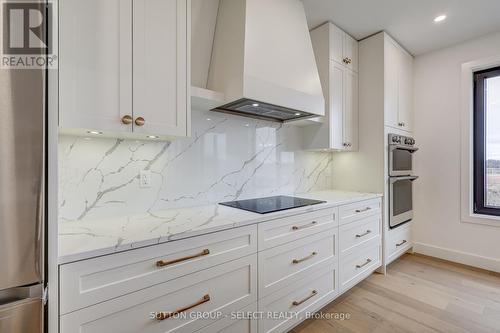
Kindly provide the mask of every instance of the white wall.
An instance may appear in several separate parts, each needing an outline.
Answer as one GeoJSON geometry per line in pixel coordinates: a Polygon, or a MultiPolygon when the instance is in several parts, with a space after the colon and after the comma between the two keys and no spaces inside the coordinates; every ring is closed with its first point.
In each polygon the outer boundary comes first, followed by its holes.
{"type": "Polygon", "coordinates": [[[416,172],[420,177],[415,186],[415,209],[414,240],[416,244],[416,251],[500,272],[500,220],[497,226],[488,226],[461,222],[460,201],[460,115],[462,111],[461,98],[461,67],[462,63],[498,55],[500,57],[500,33],[496,33],[455,46],[416,57],[415,62],[415,136],[420,149],[416,156],[416,172]]]}

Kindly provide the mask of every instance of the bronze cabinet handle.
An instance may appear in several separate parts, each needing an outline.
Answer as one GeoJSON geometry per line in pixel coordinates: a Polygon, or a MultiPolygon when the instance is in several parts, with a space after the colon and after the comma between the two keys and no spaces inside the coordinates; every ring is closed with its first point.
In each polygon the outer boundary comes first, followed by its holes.
{"type": "Polygon", "coordinates": [[[365,212],[371,210],[371,207],[367,207],[363,209],[359,209],[355,210],[356,213],[360,213],[365,212]]]}
{"type": "Polygon", "coordinates": [[[297,264],[312,258],[318,254],[317,252],[312,252],[309,256],[299,259],[295,259],[291,262],[294,264],[297,264]]]}
{"type": "Polygon", "coordinates": [[[317,224],[317,221],[313,221],[309,224],[308,224],[300,226],[293,226],[292,229],[293,230],[295,231],[298,230],[311,227],[317,224]]]}
{"type": "Polygon", "coordinates": [[[356,268],[359,269],[363,267],[372,262],[372,261],[371,259],[367,259],[366,262],[360,265],[356,265],[356,268]]]}
{"type": "Polygon", "coordinates": [[[360,234],[356,234],[356,238],[360,238],[365,236],[371,233],[371,230],[368,230],[364,233],[360,234]]]}
{"type": "Polygon", "coordinates": [[[143,126],[145,123],[145,119],[142,117],[137,117],[135,121],[135,124],[138,126],[143,126]]]}
{"type": "Polygon", "coordinates": [[[161,321],[175,316],[181,313],[191,309],[205,303],[210,301],[211,299],[209,294],[205,294],[202,299],[197,302],[193,304],[177,310],[173,312],[160,312],[156,314],[155,319],[159,321],[161,321]]]}
{"type": "Polygon", "coordinates": [[[185,261],[199,257],[209,255],[210,253],[209,249],[204,249],[203,251],[199,253],[194,255],[188,256],[181,258],[170,260],[171,261],[160,260],[156,262],[156,266],[158,267],[162,267],[185,261]]]}
{"type": "Polygon", "coordinates": [[[405,244],[406,243],[408,242],[405,240],[404,240],[400,243],[396,244],[396,247],[399,247],[405,244]]]}
{"type": "Polygon", "coordinates": [[[313,290],[310,295],[303,299],[299,301],[293,301],[292,304],[293,306],[297,306],[300,305],[310,299],[318,294],[319,293],[315,290],[313,290]]]}
{"type": "Polygon", "coordinates": [[[133,118],[129,115],[126,115],[121,118],[121,122],[126,125],[128,125],[132,123],[133,122],[133,118]]]}

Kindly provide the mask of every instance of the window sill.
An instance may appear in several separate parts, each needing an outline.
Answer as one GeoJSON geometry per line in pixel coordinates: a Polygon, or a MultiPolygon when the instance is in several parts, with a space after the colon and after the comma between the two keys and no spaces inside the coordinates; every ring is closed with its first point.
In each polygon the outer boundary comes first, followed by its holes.
{"type": "Polygon", "coordinates": [[[461,222],[463,223],[476,224],[492,226],[496,227],[500,227],[500,216],[485,215],[479,214],[470,214],[466,216],[462,216],[461,222]]]}

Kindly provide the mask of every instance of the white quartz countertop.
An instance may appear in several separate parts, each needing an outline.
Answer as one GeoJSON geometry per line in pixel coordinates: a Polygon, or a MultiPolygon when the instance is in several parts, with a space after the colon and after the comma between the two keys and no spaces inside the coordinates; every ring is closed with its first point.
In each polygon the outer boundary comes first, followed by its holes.
{"type": "Polygon", "coordinates": [[[147,214],[103,219],[63,222],[59,223],[59,263],[62,264],[161,243],[262,222],[306,212],[314,211],[349,203],[381,197],[381,194],[335,191],[319,191],[295,196],[326,201],[326,203],[287,210],[266,214],[260,214],[215,204],[195,207],[172,209],[147,214]]]}

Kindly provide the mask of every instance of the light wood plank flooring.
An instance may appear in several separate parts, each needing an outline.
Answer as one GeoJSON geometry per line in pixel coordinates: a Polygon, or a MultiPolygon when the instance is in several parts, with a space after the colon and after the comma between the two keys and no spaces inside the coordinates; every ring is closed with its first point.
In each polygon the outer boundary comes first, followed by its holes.
{"type": "Polygon", "coordinates": [[[407,254],[389,266],[387,275],[374,274],[322,310],[325,313],[350,313],[350,320],[326,319],[310,319],[294,329],[292,333],[361,333],[374,332],[378,333],[407,332],[423,333],[428,332],[451,332],[455,333],[466,332],[478,333],[487,332],[500,332],[500,274],[490,272],[420,255],[407,254]]]}

